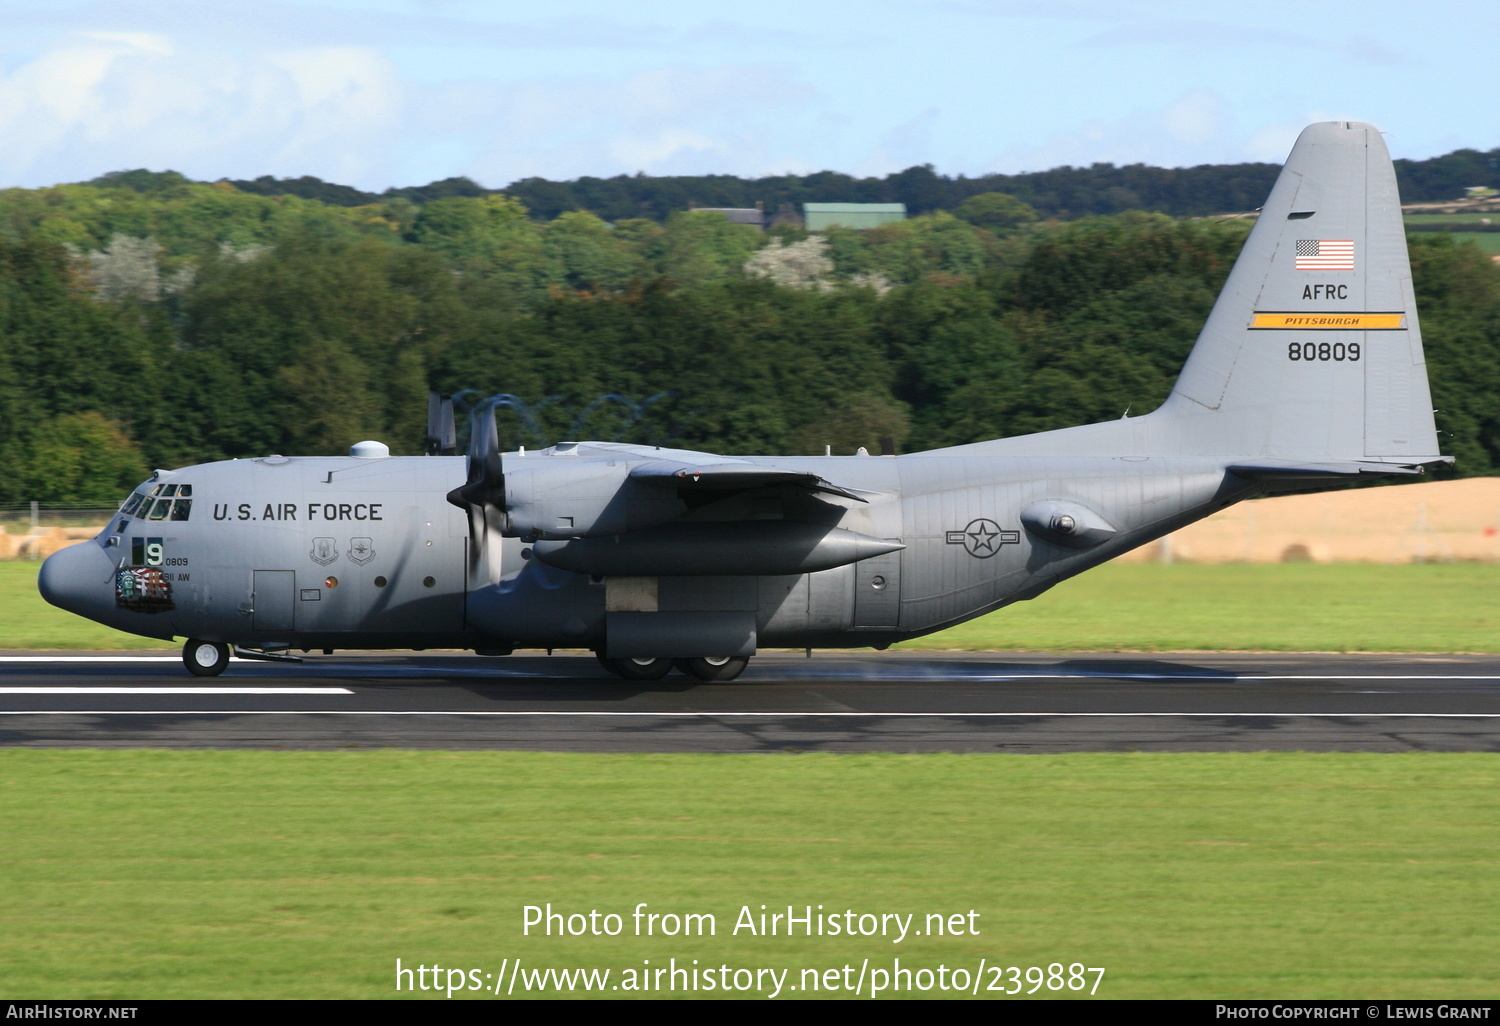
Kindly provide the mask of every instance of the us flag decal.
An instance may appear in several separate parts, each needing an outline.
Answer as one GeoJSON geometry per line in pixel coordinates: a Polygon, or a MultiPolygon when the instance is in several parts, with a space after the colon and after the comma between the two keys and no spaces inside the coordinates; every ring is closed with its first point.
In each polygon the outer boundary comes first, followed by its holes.
{"type": "Polygon", "coordinates": [[[1296,240],[1295,268],[1299,270],[1354,270],[1354,244],[1352,240],[1296,240]]]}

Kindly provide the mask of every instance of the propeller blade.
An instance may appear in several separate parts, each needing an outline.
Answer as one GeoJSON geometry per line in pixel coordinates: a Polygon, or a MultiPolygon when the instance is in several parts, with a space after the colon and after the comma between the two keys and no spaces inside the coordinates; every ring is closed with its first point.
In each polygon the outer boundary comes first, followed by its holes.
{"type": "Polygon", "coordinates": [[[473,410],[470,420],[470,438],[467,453],[467,481],[447,494],[447,501],[465,511],[468,517],[470,540],[468,551],[471,576],[488,563],[490,553],[488,544],[494,522],[494,533],[499,533],[505,522],[505,484],[493,401],[485,401],[473,410]]]}
{"type": "Polygon", "coordinates": [[[446,500],[461,508],[477,507],[482,509],[488,507],[505,512],[505,489],[502,459],[499,448],[494,406],[485,402],[471,414],[471,432],[467,455],[467,479],[465,484],[449,492],[446,500]]]}

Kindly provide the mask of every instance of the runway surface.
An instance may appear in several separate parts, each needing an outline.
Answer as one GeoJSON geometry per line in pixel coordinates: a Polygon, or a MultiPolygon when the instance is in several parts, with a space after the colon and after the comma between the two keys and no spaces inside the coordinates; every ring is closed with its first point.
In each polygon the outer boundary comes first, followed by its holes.
{"type": "Polygon", "coordinates": [[[992,752],[1307,750],[1338,751],[1500,751],[1500,656],[1190,655],[823,653],[809,659],[787,654],[759,655],[740,680],[713,685],[676,675],[647,684],[605,676],[590,655],[486,657],[456,654],[335,654],[290,664],[235,660],[220,678],[188,676],[175,653],[0,654],[0,747],[321,748],[381,747],[619,752],[935,751],[992,752]]]}

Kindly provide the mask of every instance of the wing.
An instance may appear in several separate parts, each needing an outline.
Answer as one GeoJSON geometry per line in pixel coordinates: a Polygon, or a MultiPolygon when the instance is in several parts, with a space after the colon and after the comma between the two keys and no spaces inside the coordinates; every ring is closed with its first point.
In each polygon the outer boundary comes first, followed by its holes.
{"type": "Polygon", "coordinates": [[[679,458],[649,459],[632,465],[629,474],[631,481],[671,485],[682,491],[740,491],[775,485],[790,485],[864,502],[869,501],[855,490],[832,483],[814,473],[760,465],[749,461],[711,457],[711,461],[685,460],[679,458]]]}

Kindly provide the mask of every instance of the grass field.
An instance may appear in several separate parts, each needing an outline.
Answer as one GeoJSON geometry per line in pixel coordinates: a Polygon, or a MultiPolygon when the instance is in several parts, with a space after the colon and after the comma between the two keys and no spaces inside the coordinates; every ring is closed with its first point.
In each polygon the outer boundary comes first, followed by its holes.
{"type": "Polygon", "coordinates": [[[1500,223],[1500,212],[1493,211],[1447,214],[1403,214],[1403,222],[1409,225],[1442,224],[1475,224],[1488,220],[1493,223],[1500,223]]]}
{"type": "MultiPolygon", "coordinates": [[[[443,966],[443,982],[467,986],[522,962],[521,997],[532,969],[610,969],[609,986],[640,984],[644,969],[691,966],[787,971],[782,987],[806,987],[803,970],[870,970],[870,983],[895,969],[965,971],[967,984],[1018,986],[979,965],[1105,967],[1100,998],[1495,998],[1500,894],[1493,885],[1500,825],[1493,811],[1500,761],[1488,754],[708,755],[572,755],[494,752],[61,751],[0,748],[0,996],[23,998],[393,998],[397,967],[443,966]],[[734,935],[738,913],[822,905],[825,911],[927,915],[976,913],[977,935],[889,937],[734,935]],[[523,935],[523,907],[551,903],[555,911],[621,915],[619,937],[523,935]],[[631,912],[643,901],[647,912],[713,914],[713,937],[635,936],[631,912]]],[[[1500,568],[1473,564],[1216,566],[1107,565],[1030,602],[916,645],[1002,649],[1223,648],[1495,651],[1500,568]]],[[[140,643],[45,606],[34,592],[35,564],[0,564],[0,646],[116,648],[140,643]]],[[[744,973],[739,997],[769,995],[775,978],[744,973]]],[[[555,978],[534,993],[557,997],[555,978]]]]}
{"type": "Polygon", "coordinates": [[[528,968],[639,968],[677,963],[790,970],[869,967],[922,969],[1071,964],[1106,968],[1099,997],[1495,997],[1500,896],[1494,884],[1500,821],[1493,813],[1500,763],[1490,755],[1329,756],[1300,754],[993,756],[589,756],[487,752],[177,752],[0,750],[0,924],[0,993],[13,998],[395,997],[395,963],[498,972],[510,957],[528,968]],[[770,937],[731,933],[741,906],[907,914],[978,912],[976,936],[770,937]],[[552,904],[555,911],[622,915],[620,937],[522,936],[523,906],[552,904]],[[656,913],[713,913],[714,937],[634,937],[630,914],[641,901],[656,913]]]}
{"type": "Polygon", "coordinates": [[[1500,232],[1454,232],[1453,237],[1458,240],[1468,240],[1474,242],[1482,251],[1492,254],[1500,253],[1500,232]]]}
{"type": "MultiPolygon", "coordinates": [[[[1403,219],[1406,224],[1411,226],[1430,225],[1477,225],[1486,220],[1495,224],[1500,224],[1500,212],[1491,212],[1454,214],[1407,214],[1403,219]]],[[[1488,231],[1460,232],[1456,231],[1451,233],[1454,239],[1472,241],[1483,251],[1490,254],[1500,254],[1500,232],[1488,231]]]]}
{"type": "MultiPolygon", "coordinates": [[[[942,633],[903,644],[902,649],[1029,650],[1194,650],[1500,652],[1500,566],[1480,564],[1349,564],[1207,565],[1109,564],[1066,582],[1033,602],[1022,603],[942,633]]],[[[35,590],[36,563],[0,563],[0,649],[101,649],[162,648],[164,643],[111,630],[45,604],[35,590]]]]}
{"type": "Polygon", "coordinates": [[[1481,564],[1116,564],[1105,565],[1064,583],[1035,600],[900,646],[905,649],[1169,651],[1182,650],[1500,652],[1500,566],[1481,564]]]}

